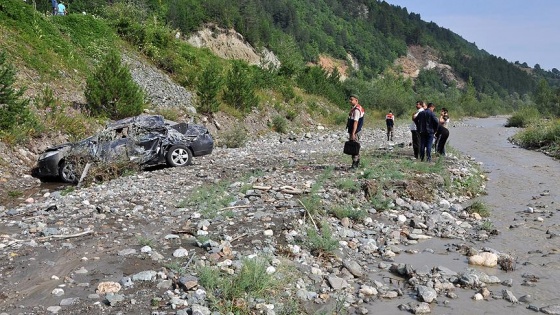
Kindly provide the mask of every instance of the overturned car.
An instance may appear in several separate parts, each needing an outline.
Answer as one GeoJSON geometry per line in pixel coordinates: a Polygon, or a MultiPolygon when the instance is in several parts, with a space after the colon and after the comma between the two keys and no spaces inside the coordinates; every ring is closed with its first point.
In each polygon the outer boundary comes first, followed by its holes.
{"type": "Polygon", "coordinates": [[[76,157],[93,162],[109,162],[121,159],[135,163],[143,167],[165,164],[174,167],[189,165],[194,157],[211,154],[213,147],[213,139],[207,128],[201,125],[175,122],[166,120],[161,115],[143,115],[122,119],[109,124],[105,129],[93,136],[74,143],[68,143],[48,148],[39,156],[37,166],[32,170],[33,176],[43,179],[57,177],[68,183],[77,183],[80,175],[76,167],[76,157]]]}

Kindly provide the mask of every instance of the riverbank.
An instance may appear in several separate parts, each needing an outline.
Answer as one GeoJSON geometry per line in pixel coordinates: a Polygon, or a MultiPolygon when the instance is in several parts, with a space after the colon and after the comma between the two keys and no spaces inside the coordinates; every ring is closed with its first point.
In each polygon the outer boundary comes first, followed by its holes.
{"type": "MultiPolygon", "coordinates": [[[[357,172],[349,170],[349,157],[340,153],[345,136],[344,131],[320,131],[299,135],[277,135],[251,140],[246,147],[238,149],[218,149],[210,156],[195,160],[193,167],[157,170],[124,177],[97,186],[71,191],[38,193],[24,205],[7,209],[0,215],[0,223],[3,232],[0,249],[6,258],[0,266],[3,297],[0,310],[7,312],[96,314],[103,312],[186,314],[208,314],[219,306],[227,307],[228,301],[201,272],[207,268],[225,279],[240,275],[247,260],[257,256],[264,269],[262,279],[273,277],[263,296],[250,298],[244,295],[231,299],[229,309],[267,314],[367,314],[393,314],[398,311],[439,314],[468,314],[473,309],[510,310],[510,296],[501,294],[504,289],[520,299],[522,295],[510,289],[508,278],[517,273],[506,273],[497,267],[472,267],[467,258],[483,251],[484,243],[494,237],[485,224],[486,220],[468,211],[469,199],[449,189],[459,183],[468,184],[470,179],[484,177],[473,164],[473,160],[452,155],[432,165],[415,161],[407,144],[411,135],[406,128],[397,128],[394,144],[386,143],[382,130],[365,131],[362,166],[357,172]],[[411,177],[401,175],[392,165],[406,165],[417,172],[411,177]],[[441,167],[449,177],[431,171],[441,167]],[[472,300],[479,293],[485,301],[472,300]],[[494,287],[489,294],[483,289],[494,287]]],[[[526,311],[528,304],[540,309],[549,305],[526,302],[513,308],[513,313],[526,311]]],[[[502,253],[497,249],[491,252],[498,258],[502,253]]]]}

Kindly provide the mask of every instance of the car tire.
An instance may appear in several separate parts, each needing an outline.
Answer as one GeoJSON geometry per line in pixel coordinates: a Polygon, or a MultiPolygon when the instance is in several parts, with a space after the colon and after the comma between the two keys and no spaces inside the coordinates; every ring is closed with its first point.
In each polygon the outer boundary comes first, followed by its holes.
{"type": "Polygon", "coordinates": [[[166,161],[168,165],[174,167],[178,167],[185,166],[190,164],[192,159],[192,153],[189,148],[181,144],[173,145],[167,152],[166,157],[166,161]]]}
{"type": "Polygon", "coordinates": [[[78,182],[78,178],[76,172],[76,168],[74,164],[65,160],[63,160],[60,165],[59,170],[59,176],[63,182],[68,183],[76,184],[78,182]]]}

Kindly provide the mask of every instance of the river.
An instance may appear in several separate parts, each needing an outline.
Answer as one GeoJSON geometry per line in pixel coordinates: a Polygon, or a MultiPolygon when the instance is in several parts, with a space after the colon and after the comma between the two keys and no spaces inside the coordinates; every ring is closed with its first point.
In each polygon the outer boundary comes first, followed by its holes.
{"type": "MultiPolygon", "coordinates": [[[[501,116],[481,119],[470,119],[450,128],[449,144],[454,148],[480,162],[489,179],[487,183],[487,195],[478,198],[491,210],[490,219],[493,225],[500,233],[479,246],[489,247],[517,258],[516,270],[510,273],[496,272],[500,279],[513,279],[513,286],[508,288],[518,298],[525,295],[530,295],[534,305],[540,307],[560,304],[560,294],[557,287],[560,282],[560,162],[542,153],[523,149],[509,142],[508,138],[516,133],[520,129],[503,127],[507,119],[501,116]],[[531,275],[536,276],[537,282],[528,281],[531,275]]],[[[479,314],[525,314],[534,312],[522,306],[512,307],[504,303],[477,303],[483,305],[475,312],[479,314]]],[[[492,292],[501,291],[502,286],[490,288],[492,292]]]]}

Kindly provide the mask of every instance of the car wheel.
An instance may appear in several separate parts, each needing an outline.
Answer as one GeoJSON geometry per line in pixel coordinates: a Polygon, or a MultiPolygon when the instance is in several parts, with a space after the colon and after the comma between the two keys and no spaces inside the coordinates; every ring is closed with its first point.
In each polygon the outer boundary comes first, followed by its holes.
{"type": "Polygon", "coordinates": [[[59,175],[62,181],[68,183],[72,183],[74,184],[78,182],[78,179],[76,173],[76,168],[74,164],[65,160],[60,163],[61,164],[59,168],[59,175]]]}
{"type": "Polygon", "coordinates": [[[168,151],[166,155],[166,160],[168,165],[174,167],[178,167],[187,165],[191,163],[192,158],[192,154],[190,150],[184,145],[178,144],[180,145],[175,145],[171,147],[168,151]]]}

